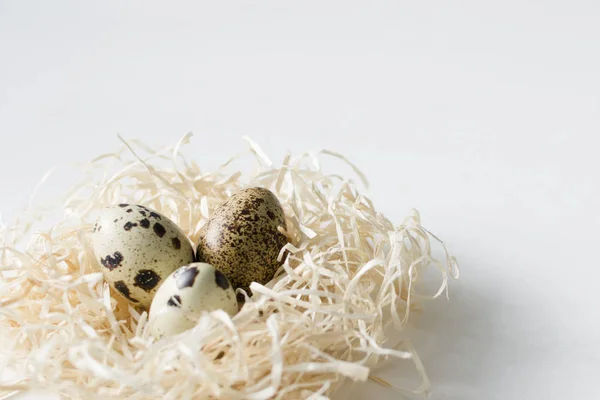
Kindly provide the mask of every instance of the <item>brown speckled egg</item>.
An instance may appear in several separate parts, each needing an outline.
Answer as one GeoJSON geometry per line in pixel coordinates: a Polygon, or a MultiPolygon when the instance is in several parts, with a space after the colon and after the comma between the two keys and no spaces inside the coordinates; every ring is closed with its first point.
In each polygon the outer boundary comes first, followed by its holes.
{"type": "Polygon", "coordinates": [[[234,194],[222,205],[215,212],[201,231],[196,257],[197,261],[208,263],[224,273],[229,279],[234,288],[241,288],[249,292],[249,284],[254,281],[263,284],[270,281],[281,264],[277,260],[280,250],[287,242],[286,236],[279,231],[278,227],[286,228],[284,213],[280,203],[276,196],[268,189],[256,187],[242,190],[234,194]]]}
{"type": "Polygon", "coordinates": [[[131,303],[145,308],[149,307],[155,292],[164,279],[177,269],[194,261],[194,250],[190,241],[185,234],[173,221],[153,210],[139,205],[120,204],[103,210],[97,221],[92,234],[92,245],[105,279],[124,297],[131,303]]]}

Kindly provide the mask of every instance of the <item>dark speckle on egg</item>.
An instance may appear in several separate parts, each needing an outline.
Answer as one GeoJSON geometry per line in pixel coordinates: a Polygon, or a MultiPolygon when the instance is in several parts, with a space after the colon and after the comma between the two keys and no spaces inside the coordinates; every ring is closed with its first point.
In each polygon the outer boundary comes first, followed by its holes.
{"type": "Polygon", "coordinates": [[[138,206],[140,210],[140,214],[143,214],[141,215],[146,216],[146,214],[152,212],[152,210],[151,210],[147,207],[142,206],[138,206]]]}
{"type": "Polygon", "coordinates": [[[119,207],[124,208],[129,206],[129,204],[121,203],[123,204],[119,204],[119,207]]]}
{"type": "Polygon", "coordinates": [[[121,280],[114,283],[114,285],[115,289],[121,293],[124,297],[133,302],[137,304],[138,300],[131,297],[129,288],[128,287],[125,282],[121,280]]]}
{"type": "Polygon", "coordinates": [[[171,240],[173,247],[178,250],[179,249],[181,248],[181,242],[179,238],[175,237],[174,236],[171,240]]]}
{"type": "Polygon", "coordinates": [[[168,306],[179,307],[181,307],[182,303],[181,298],[179,295],[175,295],[170,297],[167,303],[168,306]]]}
{"type": "Polygon", "coordinates": [[[137,274],[134,279],[134,286],[139,287],[145,291],[149,292],[156,287],[161,279],[159,275],[155,271],[147,269],[141,269],[137,274]]]}
{"type": "Polygon", "coordinates": [[[126,222],[123,227],[126,231],[130,231],[133,227],[137,227],[139,225],[136,223],[130,222],[126,222]]]}
{"type": "Polygon", "coordinates": [[[157,223],[154,224],[153,229],[157,236],[161,237],[161,238],[165,235],[166,231],[163,225],[157,222],[157,223]]]}
{"type": "Polygon", "coordinates": [[[100,259],[101,264],[109,270],[111,271],[119,267],[124,259],[123,255],[119,252],[117,252],[119,251],[115,252],[111,255],[107,255],[103,258],[100,259]]]}
{"type": "Polygon", "coordinates": [[[190,267],[182,271],[175,276],[177,288],[182,289],[188,287],[192,287],[197,276],[200,271],[195,267],[190,267]]]}
{"type": "Polygon", "coordinates": [[[219,270],[215,270],[215,281],[216,285],[225,290],[229,288],[229,282],[225,275],[220,271],[219,270]]]}
{"type": "Polygon", "coordinates": [[[150,214],[150,218],[151,217],[155,219],[160,220],[162,219],[161,215],[157,214],[159,213],[153,212],[151,210],[150,214]]]}
{"type": "Polygon", "coordinates": [[[146,218],[143,219],[139,221],[141,227],[146,228],[146,229],[150,227],[150,221],[146,218]]]}

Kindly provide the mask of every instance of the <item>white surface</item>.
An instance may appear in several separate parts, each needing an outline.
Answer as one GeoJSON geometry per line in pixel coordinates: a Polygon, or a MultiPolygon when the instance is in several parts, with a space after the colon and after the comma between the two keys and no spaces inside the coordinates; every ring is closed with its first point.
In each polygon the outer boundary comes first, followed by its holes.
{"type": "MultiPolygon", "coordinates": [[[[248,133],[277,161],[287,149],[332,148],[349,156],[372,180],[371,197],[384,213],[399,222],[412,206],[420,209],[426,226],[444,238],[461,263],[462,280],[451,287],[451,300],[430,304],[414,337],[433,384],[433,399],[599,399],[600,335],[597,250],[599,244],[600,166],[597,141],[600,125],[600,3],[593,1],[508,1],[360,2],[348,1],[167,3],[149,2],[54,2],[0,2],[0,207],[5,221],[10,221],[48,167],[64,161],[83,161],[118,146],[116,133],[143,138],[153,144],[167,144],[191,130],[197,134],[192,144],[199,163],[209,169],[244,146],[239,137],[248,133]]],[[[396,399],[397,395],[371,384],[351,387],[349,398],[396,399]]],[[[66,187],[72,182],[58,173],[44,193],[66,187]]],[[[397,380],[402,370],[392,366],[378,375],[397,380]]]]}

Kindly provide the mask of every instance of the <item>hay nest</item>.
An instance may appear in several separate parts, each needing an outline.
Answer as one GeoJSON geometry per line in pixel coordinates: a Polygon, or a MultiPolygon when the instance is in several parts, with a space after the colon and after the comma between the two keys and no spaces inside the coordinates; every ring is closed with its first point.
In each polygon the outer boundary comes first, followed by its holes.
{"type": "Polygon", "coordinates": [[[429,383],[415,350],[406,339],[394,347],[383,347],[388,329],[404,330],[412,309],[419,300],[447,294],[448,277],[458,277],[457,261],[447,252],[443,263],[433,258],[429,241],[438,239],[421,226],[417,211],[396,227],[347,179],[322,171],[318,160],[332,156],[351,166],[362,181],[365,177],[341,155],[330,151],[315,151],[294,157],[286,154],[281,165],[276,167],[253,141],[248,139],[249,150],[229,160],[214,172],[205,172],[193,161],[186,161],[179,149],[190,140],[190,133],[174,146],[154,151],[137,140],[125,141],[120,151],[99,156],[84,166],[84,179],[70,190],[60,203],[61,221],[46,231],[29,232],[46,219],[46,210],[38,209],[10,226],[0,225],[0,339],[2,343],[0,373],[14,378],[0,383],[3,395],[36,387],[58,392],[65,398],[179,399],[184,398],[268,399],[325,398],[331,396],[345,379],[364,381],[383,358],[396,357],[412,360],[423,381],[410,392],[427,393],[429,383]],[[267,187],[278,196],[285,211],[291,243],[286,246],[289,255],[274,280],[267,285],[252,284],[253,295],[233,319],[220,310],[202,316],[194,329],[157,342],[149,335],[147,312],[134,308],[113,293],[104,279],[90,249],[90,236],[94,219],[100,209],[121,202],[141,204],[155,209],[174,220],[196,244],[200,230],[215,209],[237,190],[251,186],[267,187]],[[427,268],[439,272],[442,284],[434,295],[419,293],[420,275],[427,268]],[[251,157],[259,163],[256,173],[242,173],[234,167],[251,157]],[[21,243],[23,238],[31,238],[26,246],[21,243]]]}

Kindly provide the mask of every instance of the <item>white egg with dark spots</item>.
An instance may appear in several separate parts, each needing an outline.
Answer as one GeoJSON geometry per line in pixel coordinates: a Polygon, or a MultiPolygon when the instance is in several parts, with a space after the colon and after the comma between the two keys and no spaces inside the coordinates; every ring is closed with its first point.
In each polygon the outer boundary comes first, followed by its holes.
{"type": "Polygon", "coordinates": [[[194,263],[178,269],[169,276],[160,286],[152,302],[149,314],[149,321],[151,325],[151,334],[155,337],[169,336],[177,334],[194,327],[199,316],[204,312],[208,312],[220,309],[232,316],[239,310],[234,290],[226,276],[211,265],[206,263],[194,263]]]}
{"type": "Polygon", "coordinates": [[[94,227],[92,237],[93,248],[105,278],[118,292],[133,304],[146,308],[150,306],[153,297],[160,283],[178,268],[194,261],[194,251],[189,240],[183,231],[172,221],[159,213],[144,206],[123,204],[103,210],[94,227]]]}

